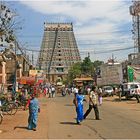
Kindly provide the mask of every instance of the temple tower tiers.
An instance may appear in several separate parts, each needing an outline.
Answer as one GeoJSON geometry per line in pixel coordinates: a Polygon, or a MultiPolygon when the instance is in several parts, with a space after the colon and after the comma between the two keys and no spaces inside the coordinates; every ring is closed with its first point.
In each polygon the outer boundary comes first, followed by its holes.
{"type": "Polygon", "coordinates": [[[54,82],[58,79],[60,78],[64,78],[68,73],[69,68],[71,67],[73,63],[76,63],[81,61],[81,60],[77,44],[75,38],[73,30],[73,24],[71,23],[44,23],[44,34],[41,47],[40,53],[38,59],[38,65],[39,69],[44,70],[44,72],[46,72],[47,77],[50,81],[54,82]]]}

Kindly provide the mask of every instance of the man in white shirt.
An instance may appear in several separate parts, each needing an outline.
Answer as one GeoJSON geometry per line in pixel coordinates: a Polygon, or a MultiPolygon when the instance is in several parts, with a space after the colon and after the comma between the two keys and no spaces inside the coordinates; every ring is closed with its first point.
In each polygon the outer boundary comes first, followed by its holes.
{"type": "Polygon", "coordinates": [[[88,96],[89,96],[89,107],[85,114],[84,115],[84,119],[86,119],[86,118],[91,111],[93,107],[94,109],[95,115],[95,119],[98,120],[100,120],[99,115],[99,113],[97,103],[97,94],[95,90],[95,87],[92,87],[91,91],[88,96]]]}

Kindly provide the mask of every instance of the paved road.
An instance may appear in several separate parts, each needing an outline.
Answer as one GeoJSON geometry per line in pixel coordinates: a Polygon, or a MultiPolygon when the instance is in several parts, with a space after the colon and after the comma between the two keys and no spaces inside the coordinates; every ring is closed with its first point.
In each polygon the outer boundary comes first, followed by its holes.
{"type": "MultiPolygon", "coordinates": [[[[101,120],[94,120],[94,110],[89,115],[86,120],[83,121],[81,125],[77,125],[75,119],[76,114],[75,109],[72,103],[73,96],[60,97],[59,95],[55,98],[40,98],[41,113],[39,115],[38,127],[37,131],[30,131],[26,129],[28,115],[28,111],[20,111],[14,116],[5,116],[3,123],[0,127],[1,132],[0,134],[0,138],[30,138],[34,139],[36,138],[41,139],[39,138],[46,139],[87,139],[85,138],[92,139],[140,139],[140,133],[139,135],[140,129],[140,104],[137,104],[135,99],[130,101],[125,101],[119,102],[116,97],[112,97],[104,98],[103,105],[99,107],[100,114],[101,120]]],[[[84,103],[84,110],[88,108],[88,103],[84,103]]]]}

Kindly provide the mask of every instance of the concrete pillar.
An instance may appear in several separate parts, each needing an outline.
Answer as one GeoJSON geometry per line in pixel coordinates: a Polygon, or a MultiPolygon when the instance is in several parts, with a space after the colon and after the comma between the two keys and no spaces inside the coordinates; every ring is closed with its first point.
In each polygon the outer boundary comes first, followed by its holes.
{"type": "Polygon", "coordinates": [[[1,72],[2,76],[2,83],[5,84],[6,84],[6,62],[2,61],[4,62],[1,62],[2,68],[2,74],[1,72]]]}
{"type": "Polygon", "coordinates": [[[20,78],[22,77],[22,66],[23,65],[19,64],[19,68],[17,70],[17,77],[20,78]]]}

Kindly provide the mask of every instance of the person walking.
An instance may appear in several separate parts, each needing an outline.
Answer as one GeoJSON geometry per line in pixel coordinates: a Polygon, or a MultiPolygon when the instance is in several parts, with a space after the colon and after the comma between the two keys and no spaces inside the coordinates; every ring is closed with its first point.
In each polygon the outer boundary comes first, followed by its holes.
{"type": "Polygon", "coordinates": [[[55,97],[55,88],[53,84],[51,88],[52,98],[55,97]]]}
{"type": "Polygon", "coordinates": [[[102,88],[100,87],[98,91],[99,91],[98,94],[98,99],[99,105],[102,105],[102,88]]]}
{"type": "Polygon", "coordinates": [[[48,89],[49,94],[49,98],[51,98],[52,93],[51,86],[49,86],[49,91],[48,89]]]}
{"type": "Polygon", "coordinates": [[[122,84],[120,84],[120,88],[119,95],[119,101],[121,101],[121,98],[124,94],[124,85],[122,84]]]}
{"type": "Polygon", "coordinates": [[[38,116],[38,112],[40,112],[40,109],[38,100],[35,96],[37,95],[33,94],[32,93],[31,98],[29,104],[29,111],[28,124],[28,128],[29,130],[33,130],[36,131],[37,123],[38,116]]]}
{"type": "Polygon", "coordinates": [[[80,123],[83,119],[83,105],[84,95],[82,95],[82,91],[83,90],[79,89],[77,94],[75,96],[75,103],[77,116],[76,120],[77,124],[81,124],[80,123]]]}
{"type": "Polygon", "coordinates": [[[91,111],[93,107],[94,108],[95,116],[95,117],[96,120],[100,120],[99,116],[99,112],[97,104],[97,94],[95,90],[95,89],[94,85],[91,90],[91,91],[88,96],[89,96],[89,107],[85,114],[84,115],[84,119],[86,119],[86,118],[91,111]]]}
{"type": "Polygon", "coordinates": [[[139,94],[136,94],[135,97],[137,101],[137,103],[140,103],[139,94]]]}
{"type": "Polygon", "coordinates": [[[91,90],[91,89],[88,85],[87,90],[87,94],[89,94],[91,90]]]}
{"type": "Polygon", "coordinates": [[[66,91],[65,86],[62,86],[61,93],[63,97],[66,96],[66,91]]]}

